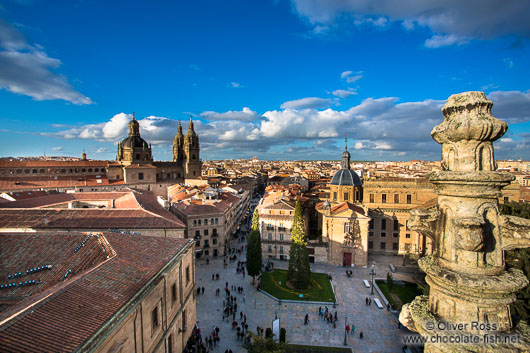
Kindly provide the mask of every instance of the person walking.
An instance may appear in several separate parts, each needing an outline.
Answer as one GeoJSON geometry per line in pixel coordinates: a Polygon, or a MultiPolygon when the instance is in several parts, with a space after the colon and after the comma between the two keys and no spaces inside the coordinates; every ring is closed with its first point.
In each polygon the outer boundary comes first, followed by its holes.
{"type": "Polygon", "coordinates": [[[350,332],[350,326],[348,325],[346,325],[346,333],[349,334],[350,332]]]}
{"type": "Polygon", "coordinates": [[[362,339],[363,339],[364,335],[363,336],[363,331],[360,331],[360,333],[359,338],[362,339]]]}

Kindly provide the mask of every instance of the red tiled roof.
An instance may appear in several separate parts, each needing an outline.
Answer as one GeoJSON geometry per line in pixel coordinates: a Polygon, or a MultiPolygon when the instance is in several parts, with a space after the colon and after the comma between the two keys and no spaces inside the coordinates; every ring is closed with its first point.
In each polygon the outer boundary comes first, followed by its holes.
{"type": "MultiPolygon", "coordinates": [[[[116,255],[94,267],[85,269],[75,276],[70,277],[45,291],[30,297],[9,309],[9,313],[19,313],[0,327],[0,351],[17,353],[50,352],[72,352],[91,337],[115,315],[119,309],[133,299],[134,295],[180,251],[184,248],[189,240],[107,233],[104,237],[116,255]],[[19,312],[29,305],[36,303],[30,310],[19,312]]],[[[3,239],[9,239],[9,243],[15,250],[14,259],[25,255],[27,264],[40,262],[44,258],[57,260],[52,264],[58,268],[69,268],[69,263],[63,253],[73,253],[72,247],[82,240],[84,236],[69,234],[50,234],[40,237],[33,234],[19,234],[2,235],[3,239]]]]}
{"type": "Polygon", "coordinates": [[[184,224],[175,217],[171,218],[166,218],[152,212],[149,212],[143,209],[114,209],[104,208],[100,209],[96,208],[78,209],[53,209],[35,208],[33,209],[0,209],[0,228],[11,228],[15,229],[20,228],[47,229],[92,229],[96,230],[115,229],[144,229],[183,228],[184,224]]]}
{"type": "Polygon", "coordinates": [[[0,204],[0,208],[34,208],[44,206],[48,206],[52,205],[71,201],[75,199],[72,194],[60,193],[60,194],[44,196],[45,197],[38,197],[30,199],[24,199],[0,204]]]}

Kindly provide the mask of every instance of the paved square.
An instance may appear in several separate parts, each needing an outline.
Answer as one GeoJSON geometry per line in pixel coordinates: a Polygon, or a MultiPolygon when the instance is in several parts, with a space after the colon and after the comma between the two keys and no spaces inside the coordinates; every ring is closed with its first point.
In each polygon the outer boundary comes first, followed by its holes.
{"type": "MultiPolygon", "coordinates": [[[[223,268],[223,258],[211,259],[208,264],[202,259],[197,261],[196,286],[205,288],[204,294],[197,295],[197,322],[204,336],[210,334],[214,325],[220,328],[220,343],[211,351],[224,353],[229,347],[234,353],[247,351],[242,347],[243,343],[237,339],[236,331],[231,328],[232,319],[223,322],[222,315],[223,302],[226,298],[224,290],[226,281],[230,290],[232,286],[244,288],[244,294],[236,294],[236,290],[230,292],[237,297],[236,301],[238,312],[235,319],[239,322],[239,310],[246,314],[250,331],[255,333],[258,325],[263,328],[272,327],[272,320],[277,316],[280,320],[281,327],[286,328],[288,343],[344,347],[345,314],[349,325],[355,325],[354,335],[347,335],[347,343],[353,352],[402,352],[402,343],[400,335],[411,333],[404,328],[398,330],[397,316],[386,310],[378,309],[373,302],[371,306],[365,306],[365,298],[370,296],[370,289],[364,287],[362,279],[370,279],[369,269],[353,268],[353,277],[347,277],[344,268],[331,265],[312,264],[312,271],[332,274],[338,305],[334,310],[333,305],[328,305],[328,309],[333,313],[337,310],[338,320],[336,329],[318,316],[319,305],[310,304],[284,303],[280,306],[276,301],[257,291],[251,284],[253,278],[236,273],[237,261],[245,261],[246,254],[237,255],[237,260],[227,264],[227,268],[223,268]],[[309,324],[304,326],[304,315],[309,314],[309,324]],[[219,280],[212,280],[212,273],[221,275],[219,280]],[[215,292],[218,287],[221,295],[216,296],[215,292]],[[365,338],[358,338],[361,330],[365,338]]],[[[287,261],[275,261],[275,268],[287,268],[287,261]]],[[[388,264],[381,264],[378,273],[387,275],[388,264]]],[[[239,247],[243,244],[236,241],[231,242],[233,247],[239,247]]]]}

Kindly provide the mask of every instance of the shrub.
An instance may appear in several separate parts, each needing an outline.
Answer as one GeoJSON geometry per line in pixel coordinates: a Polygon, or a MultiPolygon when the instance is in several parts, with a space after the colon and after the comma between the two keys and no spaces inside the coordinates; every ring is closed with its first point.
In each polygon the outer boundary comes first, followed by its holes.
{"type": "Polygon", "coordinates": [[[280,334],[279,341],[285,343],[286,341],[286,329],[282,327],[281,329],[280,327],[280,334]]]}
{"type": "Polygon", "coordinates": [[[269,326],[268,328],[266,328],[265,334],[265,338],[272,338],[273,336],[272,330],[269,326]]]}

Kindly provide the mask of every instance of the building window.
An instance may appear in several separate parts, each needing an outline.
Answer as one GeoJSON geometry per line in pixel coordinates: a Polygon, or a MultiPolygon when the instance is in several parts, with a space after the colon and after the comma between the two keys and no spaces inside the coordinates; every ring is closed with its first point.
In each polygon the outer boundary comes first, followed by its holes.
{"type": "Polygon", "coordinates": [[[394,221],[394,230],[399,230],[399,222],[396,218],[394,221]]]}
{"type": "Polygon", "coordinates": [[[395,242],[393,244],[393,250],[398,250],[399,243],[395,242]]]}
{"type": "Polygon", "coordinates": [[[195,239],[200,239],[200,230],[196,230],[195,233],[195,239]]]}
{"type": "Polygon", "coordinates": [[[176,283],[174,283],[171,288],[171,299],[172,305],[176,302],[177,298],[177,292],[176,283]]]}
{"type": "Polygon", "coordinates": [[[217,244],[217,239],[213,238],[215,239],[212,239],[212,242],[214,245],[217,244]]]}
{"type": "Polygon", "coordinates": [[[272,240],[272,233],[268,233],[268,240],[272,240]]]}
{"type": "Polygon", "coordinates": [[[207,236],[208,236],[208,232],[209,234],[208,229],[205,229],[204,231],[204,235],[207,236]]]}
{"type": "Polygon", "coordinates": [[[333,199],[336,200],[337,200],[337,192],[334,192],[333,195],[334,195],[333,199]]]}
{"type": "Polygon", "coordinates": [[[399,194],[394,194],[394,203],[399,203],[399,194]]]}
{"type": "Polygon", "coordinates": [[[187,266],[185,272],[186,284],[189,284],[190,280],[190,268],[191,267],[187,266]]]}
{"type": "Polygon", "coordinates": [[[373,241],[369,241],[368,244],[368,249],[373,249],[373,241]]]}
{"type": "Polygon", "coordinates": [[[382,237],[386,237],[386,232],[381,232],[380,236],[382,237]]]}
{"type": "Polygon", "coordinates": [[[158,306],[157,306],[152,310],[151,315],[151,326],[152,330],[151,334],[152,334],[159,328],[160,324],[159,319],[158,306]]]}
{"type": "Polygon", "coordinates": [[[268,245],[268,251],[269,253],[272,252],[272,245],[268,245]]]}
{"type": "Polygon", "coordinates": [[[411,195],[409,194],[407,194],[406,198],[407,196],[407,204],[411,204],[411,195]]]}
{"type": "Polygon", "coordinates": [[[197,240],[195,244],[197,246],[195,247],[200,247],[200,240],[197,240]]]}
{"type": "Polygon", "coordinates": [[[384,218],[382,219],[381,220],[381,228],[382,230],[386,230],[386,219],[384,218]]]}
{"type": "Polygon", "coordinates": [[[370,194],[369,197],[369,201],[370,203],[374,203],[375,201],[375,194],[370,194]]]}
{"type": "Polygon", "coordinates": [[[145,179],[144,178],[144,174],[143,173],[139,173],[138,175],[138,179],[141,180],[145,179]]]}
{"type": "Polygon", "coordinates": [[[393,233],[393,237],[396,238],[398,238],[399,234],[397,233],[393,233]]]}
{"type": "Polygon", "coordinates": [[[193,225],[196,226],[197,226],[197,220],[193,220],[193,225]]]}
{"type": "Polygon", "coordinates": [[[37,169],[34,169],[33,168],[32,173],[36,174],[37,173],[37,169]]]}
{"type": "Polygon", "coordinates": [[[410,237],[410,233],[406,233],[406,238],[409,239],[410,237]]]}
{"type": "Polygon", "coordinates": [[[351,224],[348,222],[344,224],[344,233],[349,233],[351,229],[351,224]]]}
{"type": "Polygon", "coordinates": [[[374,235],[374,233],[372,232],[370,232],[368,233],[369,237],[375,236],[374,235]]]}
{"type": "Polygon", "coordinates": [[[280,234],[280,241],[283,241],[284,239],[284,235],[282,234],[280,234]]]}
{"type": "Polygon", "coordinates": [[[218,218],[215,218],[215,223],[217,226],[218,222],[218,218]]]}
{"type": "Polygon", "coordinates": [[[380,244],[380,248],[381,250],[385,250],[386,248],[386,242],[381,242],[380,244]]]}
{"type": "Polygon", "coordinates": [[[387,199],[387,195],[386,194],[382,194],[382,201],[380,202],[385,203],[386,203],[387,199]]]}
{"type": "Polygon", "coordinates": [[[374,219],[371,219],[369,222],[369,229],[373,229],[374,227],[374,219]]]}
{"type": "Polygon", "coordinates": [[[212,232],[212,236],[215,237],[219,234],[217,234],[217,230],[215,227],[212,232]]]}
{"type": "Polygon", "coordinates": [[[204,225],[208,225],[208,219],[204,219],[204,225]]]}
{"type": "Polygon", "coordinates": [[[280,253],[283,254],[283,246],[280,246],[280,253]]]}
{"type": "Polygon", "coordinates": [[[210,224],[213,225],[214,223],[214,218],[211,218],[210,220],[210,224]]]}
{"type": "Polygon", "coordinates": [[[201,226],[201,219],[198,219],[198,225],[201,226]]]}
{"type": "Polygon", "coordinates": [[[347,201],[349,200],[349,193],[345,192],[344,195],[344,200],[347,201]]]}

